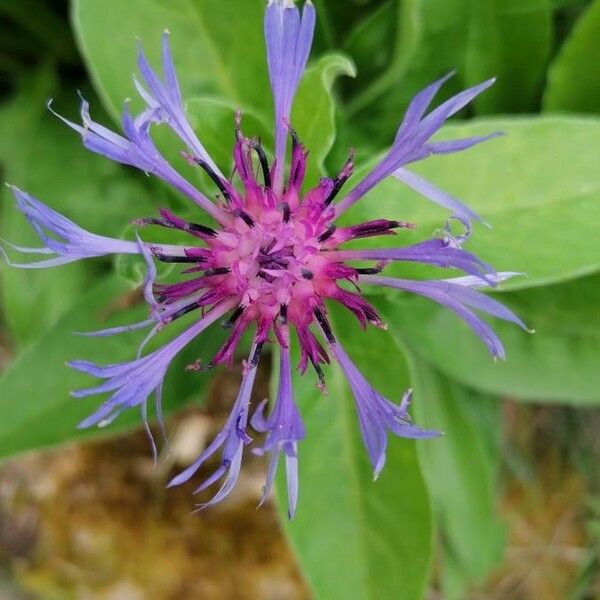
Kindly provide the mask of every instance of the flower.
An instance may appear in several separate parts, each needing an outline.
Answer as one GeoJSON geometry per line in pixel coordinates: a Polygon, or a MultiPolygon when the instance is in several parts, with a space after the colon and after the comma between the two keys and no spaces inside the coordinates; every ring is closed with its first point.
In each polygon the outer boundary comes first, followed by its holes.
{"type": "MultiPolygon", "coordinates": [[[[220,464],[197,492],[223,479],[220,489],[200,509],[224,499],[237,482],[245,447],[253,442],[248,429],[266,433],[263,445],[254,452],[271,454],[263,500],[270,491],[281,455],[285,458],[290,518],[298,501],[298,444],[307,435],[292,393],[291,346],[299,344],[299,372],[304,373],[310,364],[316,372],[321,390],[325,390],[324,366],[334,359],[347,379],[355,399],[361,432],[376,477],[383,467],[388,433],[422,440],[439,434],[414,425],[408,411],[411,392],[398,405],[376,393],[348,356],[329,323],[327,301],[336,302],[353,313],[362,326],[385,327],[376,309],[361,295],[359,285],[389,287],[424,296],[452,310],[480,336],[494,357],[504,357],[502,343],[477,311],[524,326],[517,316],[496,300],[481,293],[477,288],[494,285],[515,273],[499,273],[462,247],[478,214],[404,167],[432,155],[461,151],[498,134],[447,141],[430,141],[445,121],[493,83],[492,79],[462,92],[427,112],[446,75],[416,95],[408,108],[392,146],[382,160],[339,201],[334,202],[354,170],[352,153],[336,177],[323,177],[314,189],[302,190],[308,153],[289,123],[293,100],[308,59],[315,23],[315,9],[308,0],[301,11],[291,0],[271,0],[266,8],[265,27],[268,66],[275,109],[275,147],[272,162],[259,142],[242,134],[240,113],[236,115],[236,140],[233,151],[235,178],[227,179],[209,155],[188,122],[171,55],[167,32],[162,37],[163,78],[151,68],[140,47],[138,61],[142,81],[134,82],[147,108],[134,117],[125,104],[122,136],[91,120],[88,103],[82,98],[80,125],[59,117],[80,134],[87,149],[156,176],[183,193],[215,221],[213,227],[188,221],[163,208],[156,217],[138,219],[138,227],[165,227],[183,234],[180,246],[118,240],[90,233],[17,188],[11,187],[18,207],[38,234],[43,246],[34,248],[6,244],[16,252],[42,255],[39,261],[10,264],[22,268],[50,267],[85,258],[121,253],[139,255],[148,265],[143,290],[151,314],[142,322],[90,333],[99,337],[152,327],[132,361],[103,367],[76,359],[70,366],[104,381],[97,386],[72,393],[77,397],[108,393],[109,397],[80,426],[108,425],[124,409],[138,407],[146,424],[148,397],[154,393],[159,422],[163,378],[176,355],[219,319],[230,334],[209,365],[231,364],[244,331],[253,329],[253,346],[246,362],[240,391],[225,426],[196,462],[172,480],[170,486],[188,481],[208,458],[220,451],[220,464]],[[442,236],[406,246],[371,249],[345,249],[345,244],[355,239],[389,236],[411,224],[384,218],[337,228],[336,219],[383,179],[392,176],[446,209],[465,226],[465,236],[455,236],[448,227],[442,236]],[[194,187],[160,154],[150,134],[155,124],[168,125],[185,145],[187,160],[207,172],[218,191],[216,202],[194,187]],[[250,417],[252,389],[262,349],[269,342],[280,347],[280,381],[274,406],[267,416],[263,401],[250,417]],[[429,281],[390,278],[380,274],[391,261],[405,261],[461,270],[466,276],[429,281]],[[157,333],[188,313],[197,315],[189,328],[159,349],[146,354],[145,345],[157,333]],[[156,261],[186,264],[185,278],[175,283],[157,284],[156,261]],[[288,137],[292,141],[288,177],[286,167],[288,137]],[[356,262],[373,261],[369,267],[356,266],[356,262]]],[[[7,248],[0,251],[8,261],[7,248]]]]}

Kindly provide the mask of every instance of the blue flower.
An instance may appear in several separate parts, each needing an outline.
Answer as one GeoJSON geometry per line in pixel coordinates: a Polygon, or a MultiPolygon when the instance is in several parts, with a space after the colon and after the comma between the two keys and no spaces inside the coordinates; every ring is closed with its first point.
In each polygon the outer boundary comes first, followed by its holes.
{"type": "Polygon", "coordinates": [[[326,301],[339,303],[356,316],[361,326],[385,327],[375,308],[359,293],[346,289],[343,285],[390,287],[429,298],[453,311],[473,329],[495,357],[504,357],[503,345],[479,312],[525,327],[521,320],[501,303],[479,291],[516,274],[498,272],[462,247],[479,216],[458,200],[405,168],[433,154],[445,154],[464,150],[499,134],[444,141],[431,141],[433,134],[451,117],[494,83],[490,80],[459,93],[428,113],[429,105],[450,74],[418,93],[410,104],[391,147],[378,164],[344,196],[342,191],[355,166],[352,153],[336,178],[324,177],[314,189],[302,191],[308,153],[289,124],[293,101],[308,60],[315,26],[315,9],[308,0],[301,11],[292,0],[271,0],[266,9],[264,24],[270,80],[275,109],[275,149],[271,162],[258,141],[243,136],[240,115],[236,115],[235,181],[224,177],[188,122],[170,51],[168,33],[162,37],[162,79],[151,67],[139,46],[138,63],[141,79],[134,83],[146,107],[134,117],[125,103],[122,136],[91,120],[88,103],[82,98],[80,125],[58,116],[81,135],[84,146],[94,152],[157,177],[184,194],[215,221],[212,227],[185,220],[163,208],[156,217],[138,219],[138,227],[165,227],[182,234],[180,245],[114,239],[88,232],[16,187],[12,187],[17,207],[29,221],[43,244],[36,248],[8,244],[0,252],[9,263],[18,268],[52,267],[82,259],[117,254],[136,254],[148,266],[143,292],[150,314],[141,322],[87,334],[100,337],[150,328],[132,361],[104,366],[76,359],[69,366],[104,381],[93,387],[72,392],[78,398],[107,393],[108,397],[79,427],[106,426],[125,409],[139,408],[147,428],[147,400],[154,394],[158,418],[162,426],[161,398],[163,381],[173,358],[219,320],[231,331],[209,366],[231,362],[244,331],[254,328],[253,345],[245,365],[240,391],[225,425],[196,461],[171,481],[170,486],[185,483],[214,455],[220,451],[220,465],[195,491],[200,492],[221,480],[217,493],[198,510],[225,499],[237,481],[245,448],[253,442],[248,429],[265,434],[264,442],[253,451],[270,456],[262,503],[270,493],[280,458],[285,460],[290,518],[298,503],[298,446],[307,433],[292,393],[291,332],[295,331],[300,352],[299,371],[303,374],[311,364],[317,375],[319,388],[325,389],[325,367],[333,357],[343,372],[353,393],[364,444],[376,478],[384,466],[388,434],[423,440],[440,434],[415,426],[409,414],[410,390],[397,405],[373,389],[348,356],[330,325],[326,301]],[[412,245],[360,250],[344,249],[344,244],[355,239],[389,235],[412,224],[383,218],[338,228],[335,220],[390,175],[446,209],[465,226],[465,235],[455,236],[450,233],[412,245]],[[185,147],[187,160],[205,171],[215,186],[216,202],[192,185],[159,153],[150,133],[157,123],[170,127],[185,147]],[[252,390],[263,347],[274,340],[279,347],[279,385],[275,402],[268,415],[266,400],[252,412],[252,390]],[[383,272],[390,261],[413,262],[462,271],[465,276],[427,281],[385,277],[383,272]],[[188,328],[162,347],[146,354],[146,343],[176,319],[192,313],[197,316],[188,328]],[[186,264],[185,277],[175,283],[157,284],[156,261],[186,264]],[[41,256],[39,261],[12,263],[7,250],[41,256]],[[373,261],[370,267],[353,266],[356,261],[373,261]],[[291,156],[287,162],[287,137],[291,138],[291,156]]]}

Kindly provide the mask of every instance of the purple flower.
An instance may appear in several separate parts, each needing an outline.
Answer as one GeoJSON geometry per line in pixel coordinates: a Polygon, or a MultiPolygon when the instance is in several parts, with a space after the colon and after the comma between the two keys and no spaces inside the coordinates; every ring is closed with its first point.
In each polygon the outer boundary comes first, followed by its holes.
{"type": "MultiPolygon", "coordinates": [[[[334,202],[354,170],[352,154],[335,178],[324,177],[314,189],[302,190],[308,153],[289,124],[293,100],[308,59],[315,22],[315,9],[308,0],[300,12],[291,0],[271,0],[264,16],[269,73],[275,108],[275,147],[272,162],[257,140],[243,136],[237,114],[233,180],[228,180],[214,163],[188,122],[170,52],[168,34],[163,34],[162,78],[155,73],[139,48],[138,64],[142,80],[134,82],[147,107],[134,118],[125,104],[122,136],[91,120],[87,102],[82,100],[80,125],[59,117],[80,134],[87,149],[158,177],[181,192],[214,219],[213,227],[185,220],[163,208],[157,216],[138,219],[138,227],[165,227],[181,234],[181,245],[157,245],[140,239],[127,241],[91,234],[19,189],[12,188],[17,205],[39,236],[43,246],[34,249],[6,243],[15,252],[41,255],[43,260],[13,264],[21,268],[51,267],[81,259],[117,253],[137,254],[148,265],[143,291],[150,313],[143,322],[85,334],[102,337],[150,327],[133,361],[103,367],[77,359],[70,366],[102,380],[99,385],[72,393],[79,398],[105,393],[109,396],[79,427],[107,425],[125,409],[139,407],[147,428],[147,400],[154,393],[158,419],[162,426],[161,398],[163,379],[174,357],[219,319],[229,334],[209,366],[232,362],[240,339],[247,329],[253,330],[253,347],[245,365],[241,388],[226,424],[196,461],[169,483],[176,486],[190,479],[211,456],[220,451],[220,465],[195,491],[200,492],[222,479],[221,486],[211,500],[197,506],[203,508],[224,499],[236,484],[245,447],[252,442],[249,426],[266,437],[255,453],[271,455],[262,503],[270,492],[281,456],[285,459],[290,518],[295,512],[298,496],[298,444],[307,435],[292,393],[291,346],[297,342],[300,357],[298,369],[303,374],[311,364],[317,375],[319,388],[325,390],[325,367],[333,356],[346,377],[354,396],[362,435],[376,478],[384,465],[388,433],[417,440],[439,435],[413,424],[409,414],[410,391],[396,405],[375,391],[351,361],[333,331],[328,316],[327,301],[337,302],[355,315],[361,326],[385,327],[378,313],[361,294],[359,286],[385,286],[424,296],[452,310],[474,330],[496,358],[505,356],[500,341],[478,312],[525,326],[509,309],[476,289],[494,285],[515,273],[499,273],[462,247],[478,216],[460,202],[404,167],[427,156],[464,150],[495,135],[447,141],[430,141],[445,121],[493,83],[492,79],[454,96],[427,114],[428,108],[447,75],[418,94],[410,104],[389,153],[338,202],[334,202]],[[351,240],[394,235],[396,230],[413,226],[404,222],[379,219],[338,228],[335,220],[382,180],[391,175],[445,208],[465,226],[465,236],[452,236],[448,227],[442,236],[406,246],[353,250],[344,247],[351,240]],[[206,172],[216,187],[217,202],[195,188],[160,154],[151,137],[152,126],[162,123],[170,127],[186,147],[186,159],[206,172]],[[263,346],[275,342],[280,348],[279,386],[275,402],[267,416],[267,400],[260,403],[250,419],[253,385],[263,346]],[[390,278],[380,275],[390,261],[407,261],[463,271],[464,276],[428,281],[390,278]],[[189,328],[162,347],[149,353],[144,350],[149,339],[189,312],[196,316],[189,328]],[[185,264],[184,277],[173,283],[156,283],[156,261],[185,264]],[[289,178],[285,181],[287,137],[291,139],[289,178]]],[[[7,261],[7,249],[0,248],[7,261]]]]}

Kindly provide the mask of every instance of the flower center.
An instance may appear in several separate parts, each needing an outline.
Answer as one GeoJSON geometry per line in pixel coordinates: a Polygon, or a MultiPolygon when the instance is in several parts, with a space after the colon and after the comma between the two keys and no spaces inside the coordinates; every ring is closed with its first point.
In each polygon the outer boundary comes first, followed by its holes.
{"type": "Polygon", "coordinates": [[[230,293],[242,295],[241,305],[245,308],[253,308],[264,318],[275,318],[284,304],[295,318],[310,309],[310,299],[328,281],[325,271],[328,262],[319,254],[322,244],[318,239],[325,229],[321,215],[316,218],[311,218],[309,207],[301,206],[291,209],[285,202],[278,207],[268,208],[237,215],[231,226],[224,229],[210,242],[212,246],[213,269],[230,269],[219,285],[225,285],[230,293]]]}

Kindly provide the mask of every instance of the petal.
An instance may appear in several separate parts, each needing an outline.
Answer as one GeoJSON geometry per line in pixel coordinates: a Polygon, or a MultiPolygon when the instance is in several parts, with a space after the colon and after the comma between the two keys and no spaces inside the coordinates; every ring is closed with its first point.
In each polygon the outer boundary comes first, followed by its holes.
{"type": "Polygon", "coordinates": [[[433,202],[451,211],[453,215],[463,219],[468,222],[472,220],[483,222],[482,218],[478,214],[462,203],[456,198],[445,192],[418,175],[402,168],[393,171],[393,176],[433,202]]]}
{"type": "Polygon", "coordinates": [[[493,84],[495,80],[491,79],[459,93],[440,105],[425,117],[423,116],[435,94],[450,75],[435,82],[415,96],[398,131],[391,149],[383,158],[349,193],[335,208],[336,216],[341,215],[379,183],[406,164],[420,160],[434,153],[445,153],[462,150],[496,135],[473,138],[466,140],[436,142],[428,144],[428,140],[447,120],[477,96],[493,84]]]}

